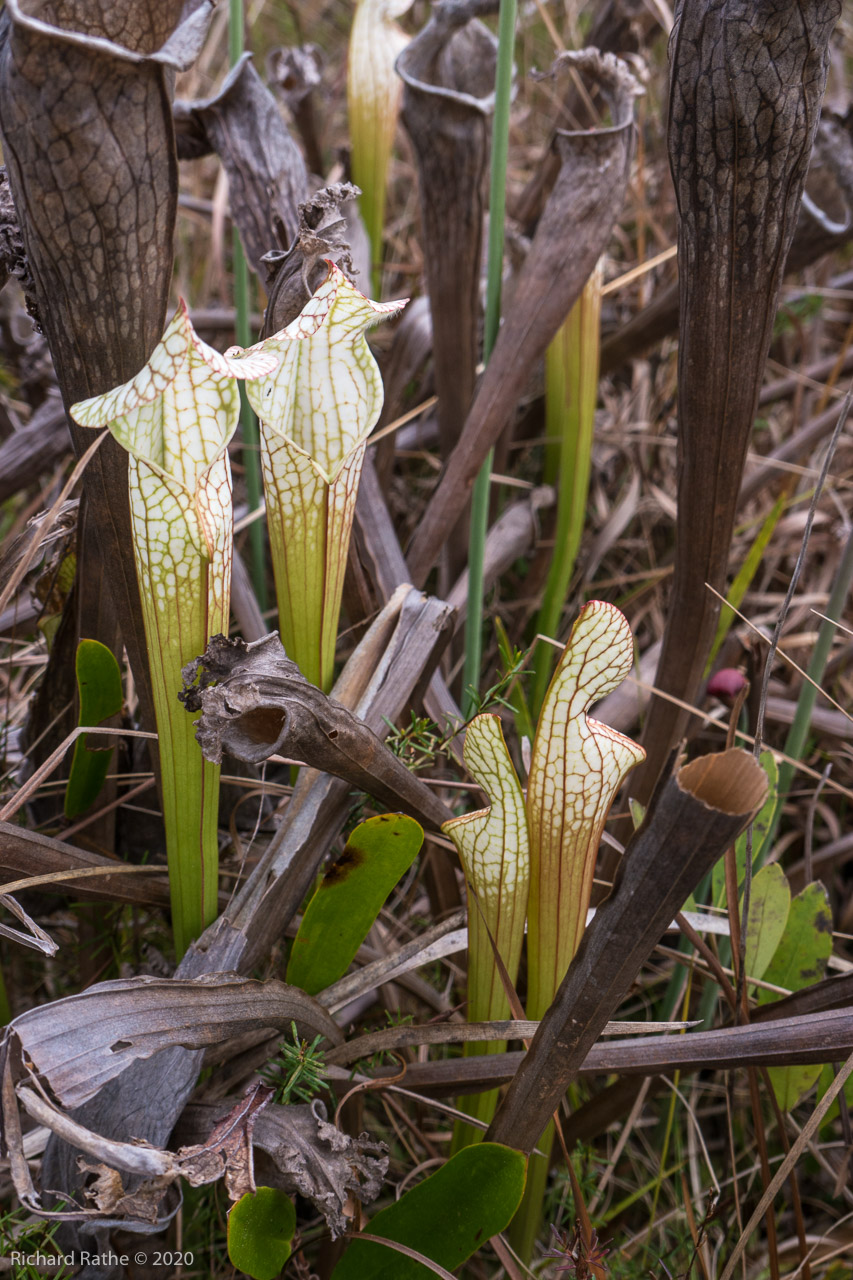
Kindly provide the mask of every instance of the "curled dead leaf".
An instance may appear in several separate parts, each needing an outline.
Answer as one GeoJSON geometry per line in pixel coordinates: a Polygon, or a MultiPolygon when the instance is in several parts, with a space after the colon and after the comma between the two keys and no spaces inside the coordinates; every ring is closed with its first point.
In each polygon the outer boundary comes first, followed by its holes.
{"type": "Polygon", "coordinates": [[[287,656],[276,632],[262,639],[249,644],[238,638],[213,637],[204,654],[184,669],[185,691],[182,698],[189,711],[202,710],[195,733],[206,759],[220,761],[224,751],[242,760],[258,763],[279,752],[348,781],[394,809],[402,809],[435,830],[452,815],[445,805],[410,771],[358,717],[310,683],[287,656]]]}

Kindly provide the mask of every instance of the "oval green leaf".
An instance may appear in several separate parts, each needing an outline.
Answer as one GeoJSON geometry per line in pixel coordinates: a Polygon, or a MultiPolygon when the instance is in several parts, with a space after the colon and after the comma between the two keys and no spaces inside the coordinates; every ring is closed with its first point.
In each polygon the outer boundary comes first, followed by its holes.
{"type": "Polygon", "coordinates": [[[351,834],[341,857],[329,870],[308,905],[292,948],[285,981],[313,995],[325,989],[345,973],[392,890],[414,861],[423,841],[423,830],[414,819],[400,814],[384,814],[361,823],[351,834]]]}
{"type": "Polygon", "coordinates": [[[745,962],[747,978],[762,979],[783,936],[788,918],[791,901],[790,887],[784,872],[777,862],[760,869],[753,879],[751,890],[746,938],[745,962]]]}
{"type": "MultiPolygon", "coordinates": [[[[521,1202],[526,1176],[526,1158],[522,1153],[501,1145],[486,1142],[461,1150],[442,1167],[373,1218],[367,1226],[368,1233],[405,1245],[452,1272],[492,1237],[506,1228],[521,1202]]],[[[429,1280],[431,1272],[422,1264],[378,1243],[355,1240],[335,1269],[331,1280],[429,1280]]]]}
{"type": "MultiPolygon", "coordinates": [[[[810,884],[792,900],[785,930],[764,976],[767,981],[794,992],[823,979],[832,949],[832,915],[827,893],[823,885],[817,881],[810,884]]],[[[807,1094],[818,1078],[822,1069],[820,1063],[782,1068],[772,1068],[767,1071],[781,1109],[790,1110],[807,1094]]],[[[759,990],[759,1004],[766,1004],[778,998],[773,992],[759,990]]]]}
{"type": "Polygon", "coordinates": [[[228,1214],[227,1237],[228,1256],[234,1267],[244,1272],[254,1280],[275,1280],[291,1255],[291,1242],[296,1226],[296,1215],[292,1200],[283,1192],[275,1188],[260,1186],[254,1194],[246,1193],[233,1206],[228,1214]]]}
{"type": "MultiPolygon", "coordinates": [[[[123,697],[120,667],[111,650],[99,642],[91,639],[84,639],[79,642],[76,657],[76,673],[80,706],[79,726],[95,726],[121,712],[123,697]]],[[[113,749],[89,748],[88,736],[77,738],[65,798],[64,810],[66,818],[72,818],[86,811],[95,801],[102,787],[113,756],[113,749]]]]}

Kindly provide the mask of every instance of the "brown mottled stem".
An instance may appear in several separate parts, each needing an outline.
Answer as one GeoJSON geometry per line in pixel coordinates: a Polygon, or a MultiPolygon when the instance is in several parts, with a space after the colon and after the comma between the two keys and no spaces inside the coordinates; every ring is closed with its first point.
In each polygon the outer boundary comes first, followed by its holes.
{"type": "Polygon", "coordinates": [[[474,392],[478,347],[480,274],[497,48],[494,36],[479,21],[469,21],[465,5],[439,3],[424,30],[410,42],[397,59],[397,70],[404,83],[402,117],[417,157],[424,253],[427,266],[441,453],[446,459],[458,441],[474,392]]]}
{"type": "Polygon", "coordinates": [[[422,585],[454,525],[455,517],[468,500],[476,476],[489,451],[512,418],[532,370],[577,299],[591,271],[603,251],[624,198],[633,138],[633,99],[638,87],[623,63],[613,56],[587,50],[558,57],[554,70],[565,76],[572,70],[581,72],[608,102],[613,122],[611,127],[579,132],[558,131],[557,142],[562,162],[559,178],[549,199],[515,288],[492,354],[458,444],[447,461],[442,477],[416,532],[407,557],[414,584],[422,585]]]}
{"type": "MultiPolygon", "coordinates": [[[[87,0],[58,5],[12,0],[6,6],[0,30],[0,125],[4,155],[25,245],[40,320],[50,348],[66,409],[72,402],[104,392],[138,373],[163,331],[171,275],[178,178],[167,80],[170,66],[184,66],[193,60],[209,10],[205,1],[185,8],[178,0],[103,5],[87,0]]],[[[128,651],[143,712],[150,706],[149,679],[130,524],[126,452],[108,439],[88,467],[84,483],[86,512],[79,568],[81,631],[117,648],[119,628],[128,651]]],[[[91,443],[87,432],[69,423],[78,455],[91,443]]]]}
{"type": "MultiPolygon", "coordinates": [[[[717,623],[719,601],[704,584],[723,592],[738,496],[783,274],[797,219],[826,77],[828,40],[840,12],[839,0],[777,0],[757,6],[751,0],[681,0],[673,33],[669,125],[669,154],[679,213],[680,346],[679,350],[679,495],[673,587],[656,683],[665,692],[688,702],[696,697],[717,623]]],[[[684,731],[688,713],[660,698],[653,700],[643,739],[649,757],[632,777],[631,791],[647,798],[671,750],[684,731]]]]}

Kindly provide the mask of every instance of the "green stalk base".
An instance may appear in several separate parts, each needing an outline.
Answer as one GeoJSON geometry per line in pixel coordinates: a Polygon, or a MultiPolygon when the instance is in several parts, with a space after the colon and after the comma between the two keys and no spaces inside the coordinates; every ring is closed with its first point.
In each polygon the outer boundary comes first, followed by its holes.
{"type": "Polygon", "coordinates": [[[524,1264],[529,1265],[533,1257],[537,1241],[543,1229],[543,1211],[550,1164],[550,1156],[554,1138],[554,1126],[551,1122],[537,1143],[537,1147],[544,1155],[530,1155],[524,1197],[508,1231],[510,1243],[524,1264]]]}
{"type": "MultiPolygon", "coordinates": [[[[458,1109],[488,1125],[494,1117],[500,1092],[496,1089],[487,1092],[458,1098],[455,1103],[458,1109]]],[[[485,1133],[482,1129],[457,1121],[454,1128],[450,1155],[454,1155],[464,1148],[482,1141],[485,1133]]]]}

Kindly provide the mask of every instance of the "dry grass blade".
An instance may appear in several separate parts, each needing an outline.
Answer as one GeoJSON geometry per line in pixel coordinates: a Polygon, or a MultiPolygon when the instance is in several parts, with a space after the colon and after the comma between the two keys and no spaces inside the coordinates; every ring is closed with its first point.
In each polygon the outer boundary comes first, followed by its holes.
{"type": "Polygon", "coordinates": [[[0,925],[0,935],[29,948],[34,949],[49,957],[55,955],[59,949],[58,944],[28,915],[14,898],[0,892],[0,904],[20,921],[27,930],[25,934],[6,925],[0,925]]]}
{"type": "Polygon", "coordinates": [[[103,878],[103,882],[75,884],[75,896],[146,904],[163,908],[169,905],[169,891],[164,868],[131,866],[5,822],[0,822],[0,870],[6,874],[11,872],[26,877],[23,882],[30,888],[37,877],[42,885],[55,884],[60,891],[68,873],[80,871],[87,879],[94,873],[103,878]],[[127,884],[127,872],[148,874],[143,884],[127,884]],[[159,880],[152,882],[151,872],[160,872],[159,880]]]}
{"type": "MultiPolygon", "coordinates": [[[[641,1036],[627,1040],[601,1041],[591,1046],[577,1071],[583,1076],[615,1074],[625,1077],[651,1077],[662,1073],[736,1069],[744,1067],[781,1067],[824,1062],[829,1055],[844,1056],[853,1048],[853,1016],[847,1007],[820,1012],[767,1020],[751,1025],[693,1032],[687,1036],[641,1036]]],[[[524,1060],[524,1052],[510,1051],[500,1055],[409,1064],[406,1077],[412,1088],[437,1095],[485,1090],[513,1080],[524,1060]]],[[[381,1070],[373,1078],[384,1079],[381,1070]]]]}
{"type": "MultiPolygon", "coordinates": [[[[811,530],[818,505],[843,427],[847,420],[853,400],[853,389],[847,395],[838,417],[809,507],[806,523],[795,566],[788,585],[765,662],[762,679],[761,696],[756,734],[755,751],[757,755],[761,748],[764,714],[771,672],[793,597],[798,585],[804,564],[811,530]]],[[[797,668],[801,675],[808,679],[805,672],[797,668]]],[[[843,710],[839,704],[830,699],[838,709],[843,710]]]]}
{"type": "MultiPolygon", "coordinates": [[[[392,1049],[422,1045],[532,1039],[539,1027],[539,1022],[514,1018],[502,1021],[432,1024],[395,1028],[363,1035],[330,1051],[326,1060],[333,1065],[348,1065],[361,1059],[392,1049]]],[[[601,1035],[617,1035],[624,1034],[645,1035],[651,1032],[667,1032],[687,1029],[698,1024],[681,1022],[653,1023],[611,1021],[604,1025],[601,1035]]]]}
{"type": "Polygon", "coordinates": [[[727,1262],[720,1276],[720,1280],[731,1280],[737,1265],[744,1253],[750,1237],[772,1203],[775,1196],[790,1174],[800,1156],[817,1130],[823,1118],[853,1072],[853,1054],[851,1054],[835,1078],[770,1181],[727,1262]]]}
{"type": "Polygon", "coordinates": [[[148,739],[156,739],[156,734],[146,732],[99,726],[77,726],[60,744],[0,811],[0,822],[7,822],[33,796],[41,785],[58,765],[70,747],[80,736],[92,733],[148,739]]]}
{"type": "Polygon", "coordinates": [[[15,567],[0,594],[0,613],[8,605],[36,558],[40,548],[47,538],[65,503],[83,475],[91,459],[104,442],[107,432],[102,432],[90,444],[78,461],[56,500],[41,521],[39,528],[39,536],[31,542],[26,551],[15,567]]]}
{"type": "Polygon", "coordinates": [[[61,871],[26,877],[0,886],[0,896],[16,892],[27,891],[43,885],[61,885],[66,882],[89,878],[95,879],[103,876],[135,874],[162,874],[162,868],[154,865],[149,866],[126,865],[119,863],[115,864],[111,863],[107,868],[103,866],[61,871]]]}
{"type": "Polygon", "coordinates": [[[426,931],[400,949],[347,975],[317,995],[318,1000],[334,1013],[367,992],[402,975],[406,971],[428,964],[465,949],[467,945],[467,928],[463,927],[465,922],[465,913],[460,910],[441,923],[426,931]]]}

